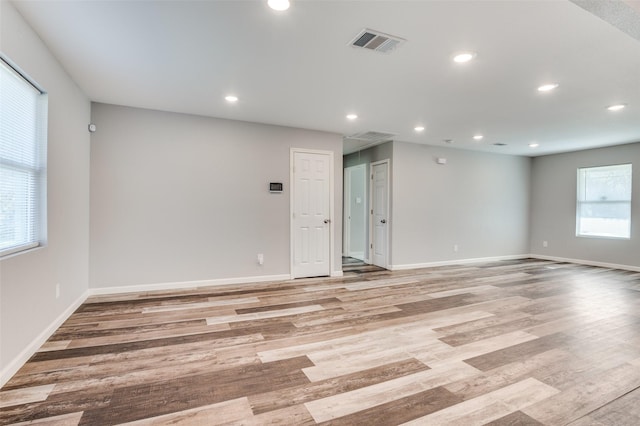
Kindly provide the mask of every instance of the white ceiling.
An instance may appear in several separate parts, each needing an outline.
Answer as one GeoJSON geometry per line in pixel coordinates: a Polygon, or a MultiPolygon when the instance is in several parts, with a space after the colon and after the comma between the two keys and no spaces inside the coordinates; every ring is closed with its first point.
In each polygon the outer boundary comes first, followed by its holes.
{"type": "MultiPolygon", "coordinates": [[[[143,0],[99,1],[22,0],[13,2],[92,101],[327,131],[347,135],[365,131],[392,132],[395,140],[528,156],[640,141],[640,42],[632,32],[640,26],[640,7],[637,0],[480,1],[365,1],[293,0],[290,10],[278,13],[268,8],[265,1],[143,0]],[[408,41],[389,54],[353,48],[347,44],[365,27],[401,37],[408,41]],[[476,60],[463,65],[452,62],[453,53],[462,50],[477,51],[476,60]],[[535,88],[550,81],[561,84],[554,92],[540,93],[535,88]],[[601,8],[606,3],[615,6],[614,18],[592,8],[601,8]],[[614,103],[629,104],[616,114],[605,109],[614,103]],[[235,104],[228,104],[223,97],[233,92],[241,99],[235,104]],[[355,112],[359,119],[350,122],[344,115],[355,112]],[[419,134],[412,129],[420,123],[427,129],[419,134]],[[471,138],[478,132],[485,136],[479,143],[471,138]],[[541,144],[537,149],[528,148],[533,141],[541,144]]],[[[361,146],[352,141],[345,144],[345,153],[361,146]]]]}

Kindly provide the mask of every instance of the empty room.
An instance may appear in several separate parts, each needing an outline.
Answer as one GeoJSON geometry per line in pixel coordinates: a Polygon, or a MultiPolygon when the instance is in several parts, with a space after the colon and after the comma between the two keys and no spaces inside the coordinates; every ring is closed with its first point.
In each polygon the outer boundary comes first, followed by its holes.
{"type": "Polygon", "coordinates": [[[640,0],[430,0],[398,1],[255,0],[0,0],[0,425],[549,425],[639,425],[640,421],[640,0]]]}

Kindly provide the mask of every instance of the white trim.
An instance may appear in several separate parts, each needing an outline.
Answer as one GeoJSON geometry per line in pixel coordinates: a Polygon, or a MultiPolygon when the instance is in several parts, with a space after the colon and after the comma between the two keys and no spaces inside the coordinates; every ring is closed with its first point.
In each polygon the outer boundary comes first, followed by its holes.
{"type": "Polygon", "coordinates": [[[333,271],[330,276],[333,278],[334,277],[343,277],[344,275],[343,271],[339,270],[340,271],[333,271]]]}
{"type": "Polygon", "coordinates": [[[636,272],[640,272],[640,266],[627,265],[602,262],[579,259],[566,258],[560,257],[550,256],[534,254],[530,254],[529,257],[534,259],[547,260],[561,262],[565,262],[605,268],[627,270],[636,272]]]}
{"type": "Polygon", "coordinates": [[[513,260],[530,258],[534,256],[527,254],[520,255],[513,255],[501,256],[478,258],[462,259],[442,261],[413,264],[390,265],[389,269],[393,271],[437,267],[441,266],[460,265],[472,263],[479,263],[506,260],[513,260]]]}
{"type": "Polygon", "coordinates": [[[164,290],[193,289],[210,286],[217,286],[235,284],[254,283],[276,281],[286,281],[292,277],[288,274],[281,274],[277,275],[257,276],[204,280],[180,282],[170,282],[124,286],[91,288],[89,290],[89,295],[106,295],[123,293],[140,292],[164,290]]]}
{"type": "Polygon", "coordinates": [[[335,252],[334,243],[336,240],[335,232],[334,203],[335,192],[334,163],[334,152],[332,151],[298,148],[290,147],[290,211],[289,215],[290,227],[290,279],[306,277],[294,277],[294,240],[295,236],[293,219],[294,207],[294,153],[303,153],[328,155],[330,160],[329,183],[330,195],[329,193],[330,227],[329,239],[330,253],[330,258],[329,273],[334,270],[334,262],[335,252]]]}
{"type": "Polygon", "coordinates": [[[86,300],[89,296],[89,291],[86,291],[78,298],[53,321],[28,345],[12,360],[8,364],[0,373],[0,387],[4,386],[18,371],[40,348],[55,332],[86,300]]]}

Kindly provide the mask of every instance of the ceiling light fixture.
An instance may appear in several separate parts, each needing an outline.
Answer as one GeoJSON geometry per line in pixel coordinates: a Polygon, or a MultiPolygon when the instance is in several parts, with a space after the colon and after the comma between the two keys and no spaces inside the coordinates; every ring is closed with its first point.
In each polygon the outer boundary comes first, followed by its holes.
{"type": "Polygon", "coordinates": [[[225,100],[229,102],[233,103],[238,101],[238,97],[234,95],[229,95],[225,97],[225,100]]]}
{"type": "Polygon", "coordinates": [[[425,130],[425,127],[423,126],[417,126],[413,129],[417,132],[421,132],[425,130]]]}
{"type": "Polygon", "coordinates": [[[345,117],[350,120],[354,120],[358,118],[359,117],[355,114],[349,114],[345,117]]]}
{"type": "Polygon", "coordinates": [[[540,145],[539,144],[534,142],[535,143],[530,143],[529,146],[531,148],[536,148],[540,145]]]}
{"type": "Polygon", "coordinates": [[[478,55],[474,52],[459,52],[453,57],[453,61],[457,63],[465,63],[470,61],[476,57],[478,55]]]}
{"type": "Polygon", "coordinates": [[[617,105],[612,105],[606,108],[610,111],[619,111],[625,108],[626,106],[626,104],[615,104],[617,105]]]}
{"type": "Polygon", "coordinates": [[[541,92],[547,92],[555,89],[560,85],[556,83],[548,83],[550,84],[546,84],[539,86],[537,90],[541,92]]]}
{"type": "Polygon", "coordinates": [[[268,0],[268,6],[274,10],[279,11],[283,11],[287,10],[290,6],[290,4],[289,0],[268,0]]]}
{"type": "Polygon", "coordinates": [[[483,135],[477,134],[478,135],[474,135],[473,138],[474,140],[478,141],[483,139],[483,135]]]}

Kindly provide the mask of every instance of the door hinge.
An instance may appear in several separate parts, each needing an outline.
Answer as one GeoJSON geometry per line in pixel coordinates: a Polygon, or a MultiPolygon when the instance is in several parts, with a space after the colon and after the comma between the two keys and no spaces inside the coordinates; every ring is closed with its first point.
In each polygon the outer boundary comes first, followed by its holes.
{"type": "Polygon", "coordinates": [[[373,215],[373,209],[371,209],[370,214],[373,215]]]}
{"type": "Polygon", "coordinates": [[[373,244],[370,244],[370,248],[373,249],[373,244]]]}

